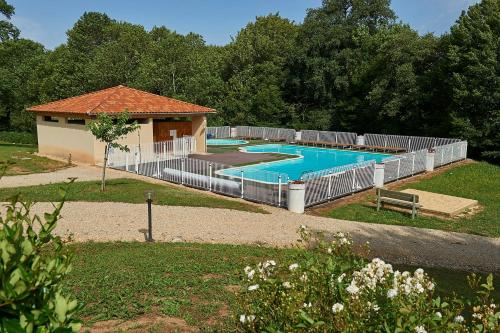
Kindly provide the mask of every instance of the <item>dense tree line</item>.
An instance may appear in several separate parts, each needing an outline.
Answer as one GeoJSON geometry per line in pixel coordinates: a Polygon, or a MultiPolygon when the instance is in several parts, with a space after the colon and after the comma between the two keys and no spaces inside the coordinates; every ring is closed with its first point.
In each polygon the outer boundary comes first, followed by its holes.
{"type": "Polygon", "coordinates": [[[424,136],[455,136],[468,140],[474,156],[499,161],[500,152],[500,1],[484,0],[470,8],[459,17],[448,33],[442,36],[420,35],[408,25],[398,22],[388,0],[324,0],[321,7],[308,10],[303,23],[297,24],[276,14],[256,18],[239,32],[227,46],[208,46],[200,35],[193,33],[181,35],[163,26],[146,31],[142,26],[114,20],[102,13],[86,12],[67,33],[67,42],[50,51],[34,41],[19,38],[19,30],[9,22],[15,8],[0,0],[0,61],[0,130],[35,131],[33,118],[23,110],[27,106],[80,94],[120,84],[216,108],[220,112],[209,120],[212,125],[253,125],[342,130],[373,133],[410,134],[424,136]]]}

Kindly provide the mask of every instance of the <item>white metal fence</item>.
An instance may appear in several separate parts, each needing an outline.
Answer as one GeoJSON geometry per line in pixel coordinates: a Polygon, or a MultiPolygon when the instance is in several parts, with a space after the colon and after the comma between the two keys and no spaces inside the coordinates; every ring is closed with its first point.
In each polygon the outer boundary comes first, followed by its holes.
{"type": "Polygon", "coordinates": [[[207,137],[212,138],[230,138],[231,136],[231,130],[230,126],[222,126],[218,127],[207,127],[207,137]]]}
{"type": "Polygon", "coordinates": [[[137,172],[141,164],[155,162],[159,160],[165,160],[186,157],[190,154],[195,152],[196,148],[196,138],[188,136],[187,137],[179,138],[173,140],[167,141],[149,143],[138,145],[128,145],[128,151],[125,151],[111,148],[109,152],[108,166],[125,170],[137,172]]]}
{"type": "Polygon", "coordinates": [[[296,131],[294,129],[278,128],[261,127],[245,126],[236,126],[236,137],[246,138],[267,140],[276,141],[282,141],[291,142],[295,140],[296,131]]]}
{"type": "Polygon", "coordinates": [[[356,144],[357,134],[352,132],[343,132],[327,131],[305,130],[301,130],[301,141],[318,142],[325,142],[345,144],[356,144]]]}
{"type": "Polygon", "coordinates": [[[462,141],[454,143],[448,144],[435,147],[434,167],[436,167],[451,163],[460,160],[465,159],[467,155],[467,141],[462,141]]]}
{"type": "Polygon", "coordinates": [[[334,168],[307,173],[302,176],[302,179],[305,183],[305,206],[307,207],[321,203],[353,193],[369,188],[373,187],[374,175],[374,169],[375,161],[369,161],[360,163],[342,166],[334,168]]]}
{"type": "Polygon", "coordinates": [[[381,134],[364,134],[365,145],[370,146],[389,147],[400,148],[404,148],[408,151],[414,151],[418,150],[427,149],[434,147],[445,145],[461,141],[459,140],[461,139],[447,138],[423,137],[413,136],[389,135],[381,134]]]}
{"type": "Polygon", "coordinates": [[[425,165],[426,161],[427,149],[420,150],[391,157],[383,160],[382,162],[384,165],[384,183],[390,182],[399,179],[414,175],[425,171],[425,165]]]}

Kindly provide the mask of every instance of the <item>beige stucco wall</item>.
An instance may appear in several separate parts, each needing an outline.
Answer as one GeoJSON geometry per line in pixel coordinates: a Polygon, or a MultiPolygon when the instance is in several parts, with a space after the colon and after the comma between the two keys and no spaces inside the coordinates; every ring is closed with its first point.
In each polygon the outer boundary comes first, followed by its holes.
{"type": "Polygon", "coordinates": [[[206,126],[207,122],[206,117],[205,115],[201,115],[199,116],[192,116],[192,136],[196,138],[196,152],[201,153],[206,152],[206,126]]]}
{"type": "MultiPolygon", "coordinates": [[[[53,117],[58,119],[58,122],[48,122],[44,120],[44,116],[36,116],[37,124],[38,148],[41,155],[53,156],[65,159],[71,154],[72,160],[87,163],[94,163],[94,138],[84,125],[67,124],[65,117],[53,117]]],[[[88,118],[86,122],[90,120],[88,118]]]]}
{"type": "MultiPolygon", "coordinates": [[[[152,118],[148,118],[144,124],[140,124],[140,128],[136,131],[126,136],[122,139],[118,141],[118,143],[131,146],[134,145],[149,143],[153,142],[153,122],[152,118]]],[[[100,164],[103,162],[104,154],[104,150],[105,144],[95,139],[94,140],[95,164],[100,164]]]]}

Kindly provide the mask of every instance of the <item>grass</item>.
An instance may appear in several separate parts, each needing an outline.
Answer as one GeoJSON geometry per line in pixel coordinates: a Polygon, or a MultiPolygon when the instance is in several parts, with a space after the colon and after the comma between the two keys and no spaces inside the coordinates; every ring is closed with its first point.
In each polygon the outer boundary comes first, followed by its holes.
{"type": "Polygon", "coordinates": [[[0,164],[8,163],[9,167],[7,168],[6,175],[16,175],[34,173],[50,172],[67,167],[69,164],[62,162],[53,160],[45,157],[41,157],[34,154],[37,150],[36,146],[28,145],[21,145],[4,143],[0,143],[0,164]]]}
{"type": "MultiPolygon", "coordinates": [[[[151,189],[155,191],[156,197],[153,204],[162,205],[220,208],[222,208],[261,213],[267,213],[266,211],[257,206],[237,201],[220,198],[216,196],[196,192],[166,184],[154,184],[132,179],[114,179],[106,181],[106,191],[100,192],[100,181],[95,181],[75,182],[68,188],[67,201],[112,202],[139,203],[144,203],[144,191],[151,189]]],[[[40,202],[56,201],[60,200],[60,189],[65,183],[57,183],[53,184],[0,189],[0,201],[6,201],[15,194],[20,193],[22,199],[40,202]]]]}
{"type": "Polygon", "coordinates": [[[400,212],[384,209],[378,212],[374,207],[367,204],[374,201],[374,195],[366,195],[361,201],[336,208],[322,213],[322,215],[334,218],[374,223],[409,226],[436,229],[474,234],[492,237],[500,237],[500,167],[484,162],[476,162],[455,167],[433,177],[416,182],[400,185],[398,189],[410,188],[466,198],[475,199],[483,206],[483,210],[472,216],[447,219],[419,215],[415,220],[411,219],[408,214],[400,212]]]}
{"type": "MultiPolygon", "coordinates": [[[[224,326],[220,331],[230,331],[234,329],[230,323],[236,314],[237,304],[235,293],[241,271],[247,264],[254,264],[265,259],[275,259],[280,262],[290,262],[297,253],[297,249],[279,249],[248,246],[177,243],[120,243],[88,243],[74,244],[69,247],[76,254],[73,263],[74,269],[65,283],[67,289],[73,292],[78,299],[87,304],[79,315],[88,324],[97,321],[116,319],[130,320],[145,315],[153,316],[157,315],[183,318],[188,324],[206,329],[207,324],[215,321],[224,326]]],[[[428,269],[429,274],[436,280],[438,294],[444,295],[459,294],[470,296],[467,292],[466,273],[443,269],[428,269]]],[[[496,290],[493,296],[499,298],[500,293],[496,290]]],[[[405,266],[405,269],[413,270],[417,267],[405,266]]],[[[499,284],[495,281],[498,289],[499,284]]]]}
{"type": "Polygon", "coordinates": [[[216,146],[207,146],[207,152],[210,153],[223,153],[230,152],[239,151],[239,148],[242,147],[253,145],[263,144],[267,144],[271,143],[271,142],[263,140],[245,140],[249,142],[248,144],[236,145],[232,145],[222,146],[224,145],[216,146]]]}

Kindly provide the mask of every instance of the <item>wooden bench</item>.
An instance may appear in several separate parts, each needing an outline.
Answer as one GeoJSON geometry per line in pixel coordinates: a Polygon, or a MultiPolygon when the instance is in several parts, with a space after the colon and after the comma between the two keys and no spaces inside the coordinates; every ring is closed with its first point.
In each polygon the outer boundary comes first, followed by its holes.
{"type": "Polygon", "coordinates": [[[377,188],[376,192],[377,196],[377,211],[379,211],[381,206],[385,203],[393,205],[407,208],[411,208],[412,219],[414,219],[418,211],[422,207],[419,203],[419,199],[418,195],[383,189],[377,188]]]}

